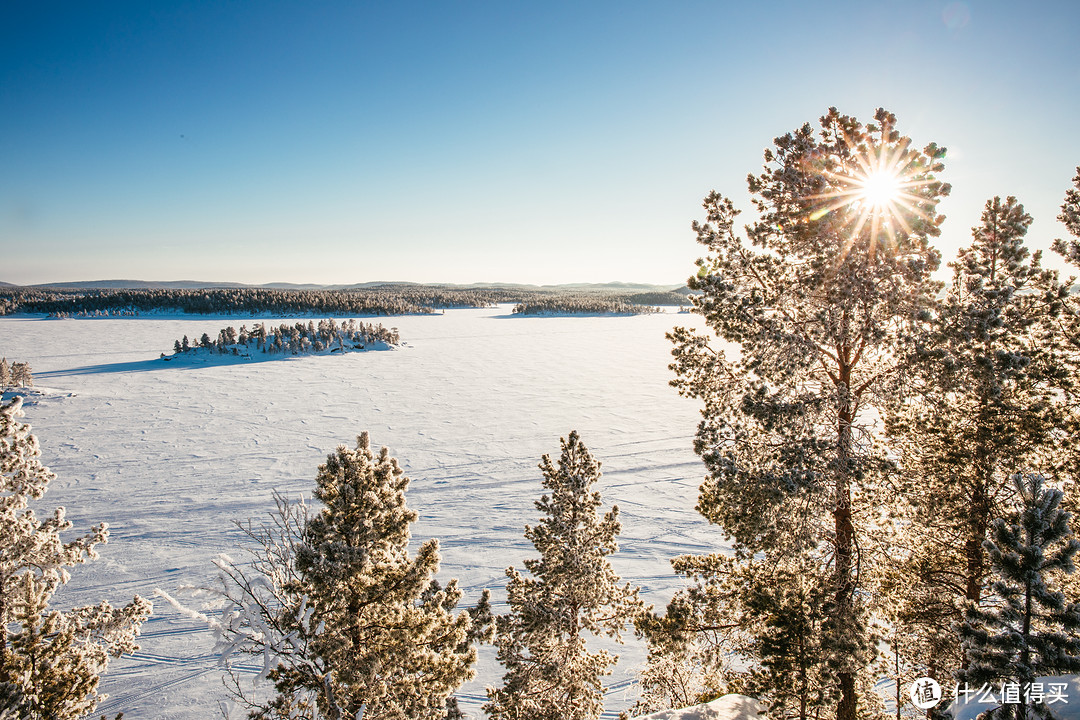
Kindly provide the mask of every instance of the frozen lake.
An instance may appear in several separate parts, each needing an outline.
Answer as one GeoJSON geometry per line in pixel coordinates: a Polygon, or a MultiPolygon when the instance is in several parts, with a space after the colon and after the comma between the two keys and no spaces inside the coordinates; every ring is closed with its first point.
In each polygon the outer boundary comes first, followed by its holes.
{"type": "MultiPolygon", "coordinates": [[[[192,367],[156,361],[177,339],[253,322],[240,317],[203,317],[57,320],[0,317],[0,352],[11,361],[28,361],[45,396],[25,409],[42,446],[44,461],[60,476],[36,509],[64,505],[79,532],[99,521],[109,522],[113,536],[98,560],[74,570],[72,581],[55,598],[64,607],[106,600],[121,605],[135,595],[207,582],[213,574],[212,557],[223,551],[239,557],[242,537],[232,521],[264,518],[272,507],[271,491],[309,496],[317,467],[338,444],[354,445],[357,433],[368,429],[374,446],[388,445],[412,481],[407,502],[421,517],[412,529],[414,540],[438,537],[443,559],[440,580],[458,577],[470,604],[486,586],[501,602],[505,568],[536,554],[521,532],[540,517],[532,504],[541,495],[539,459],[546,452],[558,458],[559,440],[575,428],[603,466],[603,505],[619,504],[623,530],[613,564],[624,580],[641,586],[644,599],[661,607],[680,584],[667,562],[677,554],[714,551],[724,539],[693,510],[703,467],[691,449],[698,417],[696,401],[680,398],[669,385],[670,344],[663,335],[674,325],[695,325],[698,316],[667,314],[624,317],[511,317],[509,306],[478,310],[448,310],[445,315],[377,318],[398,328],[407,346],[393,351],[192,367]]],[[[113,662],[103,682],[102,713],[125,712],[125,717],[200,720],[219,716],[218,703],[226,698],[209,631],[157,599],[136,656],[113,662]]],[[[632,632],[609,683],[606,716],[633,703],[632,672],[645,656],[632,632]]],[[[479,719],[484,687],[502,677],[491,648],[481,649],[478,678],[461,692],[462,709],[479,719]]]]}

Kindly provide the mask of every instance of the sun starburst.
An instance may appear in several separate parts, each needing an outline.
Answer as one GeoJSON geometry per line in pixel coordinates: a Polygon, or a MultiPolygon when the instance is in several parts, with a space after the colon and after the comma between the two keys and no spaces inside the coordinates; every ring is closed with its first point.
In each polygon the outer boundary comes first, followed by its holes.
{"type": "Polygon", "coordinates": [[[863,178],[860,185],[859,201],[870,205],[873,209],[878,210],[885,208],[897,201],[901,191],[901,177],[891,170],[875,171],[863,178]]]}
{"type": "Polygon", "coordinates": [[[916,192],[919,188],[933,181],[924,175],[925,170],[918,161],[918,153],[909,152],[907,144],[898,143],[891,146],[880,146],[867,153],[856,153],[845,162],[837,163],[840,169],[824,173],[832,190],[806,199],[820,202],[809,215],[809,220],[815,221],[831,214],[838,218],[846,237],[845,254],[861,237],[866,241],[868,250],[873,252],[884,242],[895,247],[898,233],[912,234],[911,221],[916,218],[931,219],[921,208],[923,200],[916,192]]]}

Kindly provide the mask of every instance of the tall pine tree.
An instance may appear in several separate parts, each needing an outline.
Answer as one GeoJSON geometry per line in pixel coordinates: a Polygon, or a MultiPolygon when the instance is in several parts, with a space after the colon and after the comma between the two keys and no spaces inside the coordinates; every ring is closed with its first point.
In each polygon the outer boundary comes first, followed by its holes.
{"type": "Polygon", "coordinates": [[[617,550],[616,538],[620,530],[617,505],[602,516],[598,512],[602,497],[592,488],[600,477],[600,463],[593,458],[575,431],[562,441],[562,452],[557,468],[546,454],[542,459],[543,485],[548,491],[535,506],[545,515],[538,526],[526,527],[525,534],[541,556],[524,562],[531,577],[526,577],[512,567],[507,569],[509,614],[497,617],[498,658],[506,669],[502,687],[489,689],[486,710],[496,720],[596,720],[604,708],[602,680],[617,659],[606,651],[589,652],[586,635],[613,637],[621,642],[621,633],[642,609],[637,590],[620,583],[607,558],[617,550]]]}
{"type": "Polygon", "coordinates": [[[15,419],[22,414],[20,397],[0,407],[0,631],[3,641],[0,647],[0,717],[75,720],[93,711],[101,698],[97,692],[100,676],[106,669],[110,658],[133,652],[139,629],[152,610],[149,602],[137,596],[126,607],[114,608],[107,602],[60,612],[49,607],[54,595],[69,579],[69,568],[97,557],[96,546],[108,540],[108,528],[103,522],[85,535],[65,542],[60,535],[72,527],[61,507],[41,521],[29,506],[30,501],[42,498],[55,475],[40,463],[39,445],[29,426],[15,419]]]}
{"type": "Polygon", "coordinates": [[[898,374],[900,351],[912,324],[922,320],[938,286],[929,278],[940,258],[928,241],[940,233],[937,203],[950,189],[936,178],[944,152],[933,143],[920,151],[895,129],[895,116],[879,108],[869,125],[830,109],[816,134],[810,124],[775,140],[762,173],[747,180],[760,218],[746,228],[748,243],[734,233],[736,211],[731,201],[713,192],[706,200],[707,223],[693,225],[700,241],[709,251],[689,285],[702,294],[693,298],[694,307],[720,341],[679,327],[673,333],[677,389],[705,403],[695,445],[708,470],[697,509],[732,538],[748,557],[761,552],[768,560],[799,554],[826,586],[828,601],[823,608],[822,649],[835,681],[824,693],[836,699],[837,720],[854,720],[858,709],[860,677],[867,679],[874,651],[865,605],[867,572],[875,563],[867,533],[875,513],[870,494],[880,482],[884,459],[874,452],[872,409],[881,407],[898,374]],[[738,350],[729,359],[724,346],[738,350]]]}
{"type": "Polygon", "coordinates": [[[1056,274],[1041,267],[1039,253],[1030,254],[1023,241],[1031,218],[1015,198],[988,200],[971,246],[959,252],[950,289],[908,372],[908,393],[892,406],[888,421],[891,446],[902,464],[896,485],[912,509],[897,526],[893,586],[904,594],[891,619],[905,629],[909,648],[933,676],[946,683],[965,661],[954,636],[944,630],[961,622],[966,605],[981,603],[988,581],[989,563],[984,546],[992,522],[1009,505],[1016,488],[1010,477],[1026,467],[1052,473],[1064,463],[1068,410],[1062,398],[1073,390],[1074,377],[1061,336],[1054,329],[1068,288],[1058,284],[1056,274]]]}
{"type": "MultiPolygon", "coordinates": [[[[1067,241],[1060,239],[1054,240],[1053,249],[1074,266],[1080,267],[1080,167],[1076,167],[1077,173],[1073,180],[1073,187],[1067,190],[1058,218],[1072,235],[1074,239],[1067,241]]],[[[1057,327],[1072,351],[1071,359],[1074,368],[1080,366],[1080,299],[1074,294],[1065,291],[1062,295],[1064,311],[1058,321],[1057,327]]],[[[1068,396],[1073,412],[1071,434],[1076,435],[1080,430],[1080,400],[1075,392],[1068,396]]],[[[1070,471],[1074,478],[1080,474],[1080,452],[1073,452],[1073,456],[1070,471]]]]}

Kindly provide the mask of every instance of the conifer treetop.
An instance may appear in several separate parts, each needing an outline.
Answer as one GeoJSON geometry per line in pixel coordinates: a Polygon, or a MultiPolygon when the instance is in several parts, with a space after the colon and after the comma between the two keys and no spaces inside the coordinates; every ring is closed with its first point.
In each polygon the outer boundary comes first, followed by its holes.
{"type": "Polygon", "coordinates": [[[944,169],[945,149],[931,142],[920,151],[896,129],[896,115],[880,107],[875,111],[874,121],[865,124],[832,108],[819,119],[820,128],[816,134],[810,122],[774,140],[774,147],[764,150],[765,167],[760,175],[748,175],[748,186],[761,219],[747,229],[754,244],[790,257],[807,259],[824,271],[821,260],[829,260],[834,266],[883,251],[888,255],[902,256],[911,250],[925,251],[927,238],[939,236],[944,216],[937,213],[937,202],[949,193],[952,187],[935,176],[944,169]],[[882,175],[890,177],[896,186],[892,198],[878,202],[866,195],[866,186],[882,175]]]}
{"type": "Polygon", "coordinates": [[[371,449],[367,431],[358,436],[356,448],[340,446],[318,470],[314,495],[324,506],[307,524],[305,531],[306,545],[310,551],[301,550],[297,561],[304,572],[315,572],[319,563],[332,562],[344,564],[401,561],[406,557],[410,533],[409,527],[419,516],[406,506],[405,496],[410,480],[384,446],[377,456],[371,449]]]}

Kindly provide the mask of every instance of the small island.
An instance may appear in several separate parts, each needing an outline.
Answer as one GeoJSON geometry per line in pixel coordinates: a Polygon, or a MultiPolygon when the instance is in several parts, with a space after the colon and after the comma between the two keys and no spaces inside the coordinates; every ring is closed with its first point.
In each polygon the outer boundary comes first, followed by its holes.
{"type": "Polygon", "coordinates": [[[386,328],[381,324],[370,324],[350,319],[340,323],[334,319],[324,319],[316,323],[312,321],[268,327],[263,323],[254,324],[251,328],[242,325],[238,331],[232,326],[221,329],[214,339],[207,332],[193,342],[186,336],[174,342],[173,355],[162,354],[161,359],[168,361],[179,357],[226,356],[253,358],[256,354],[285,356],[340,353],[373,350],[386,350],[402,344],[396,328],[386,328]]]}

